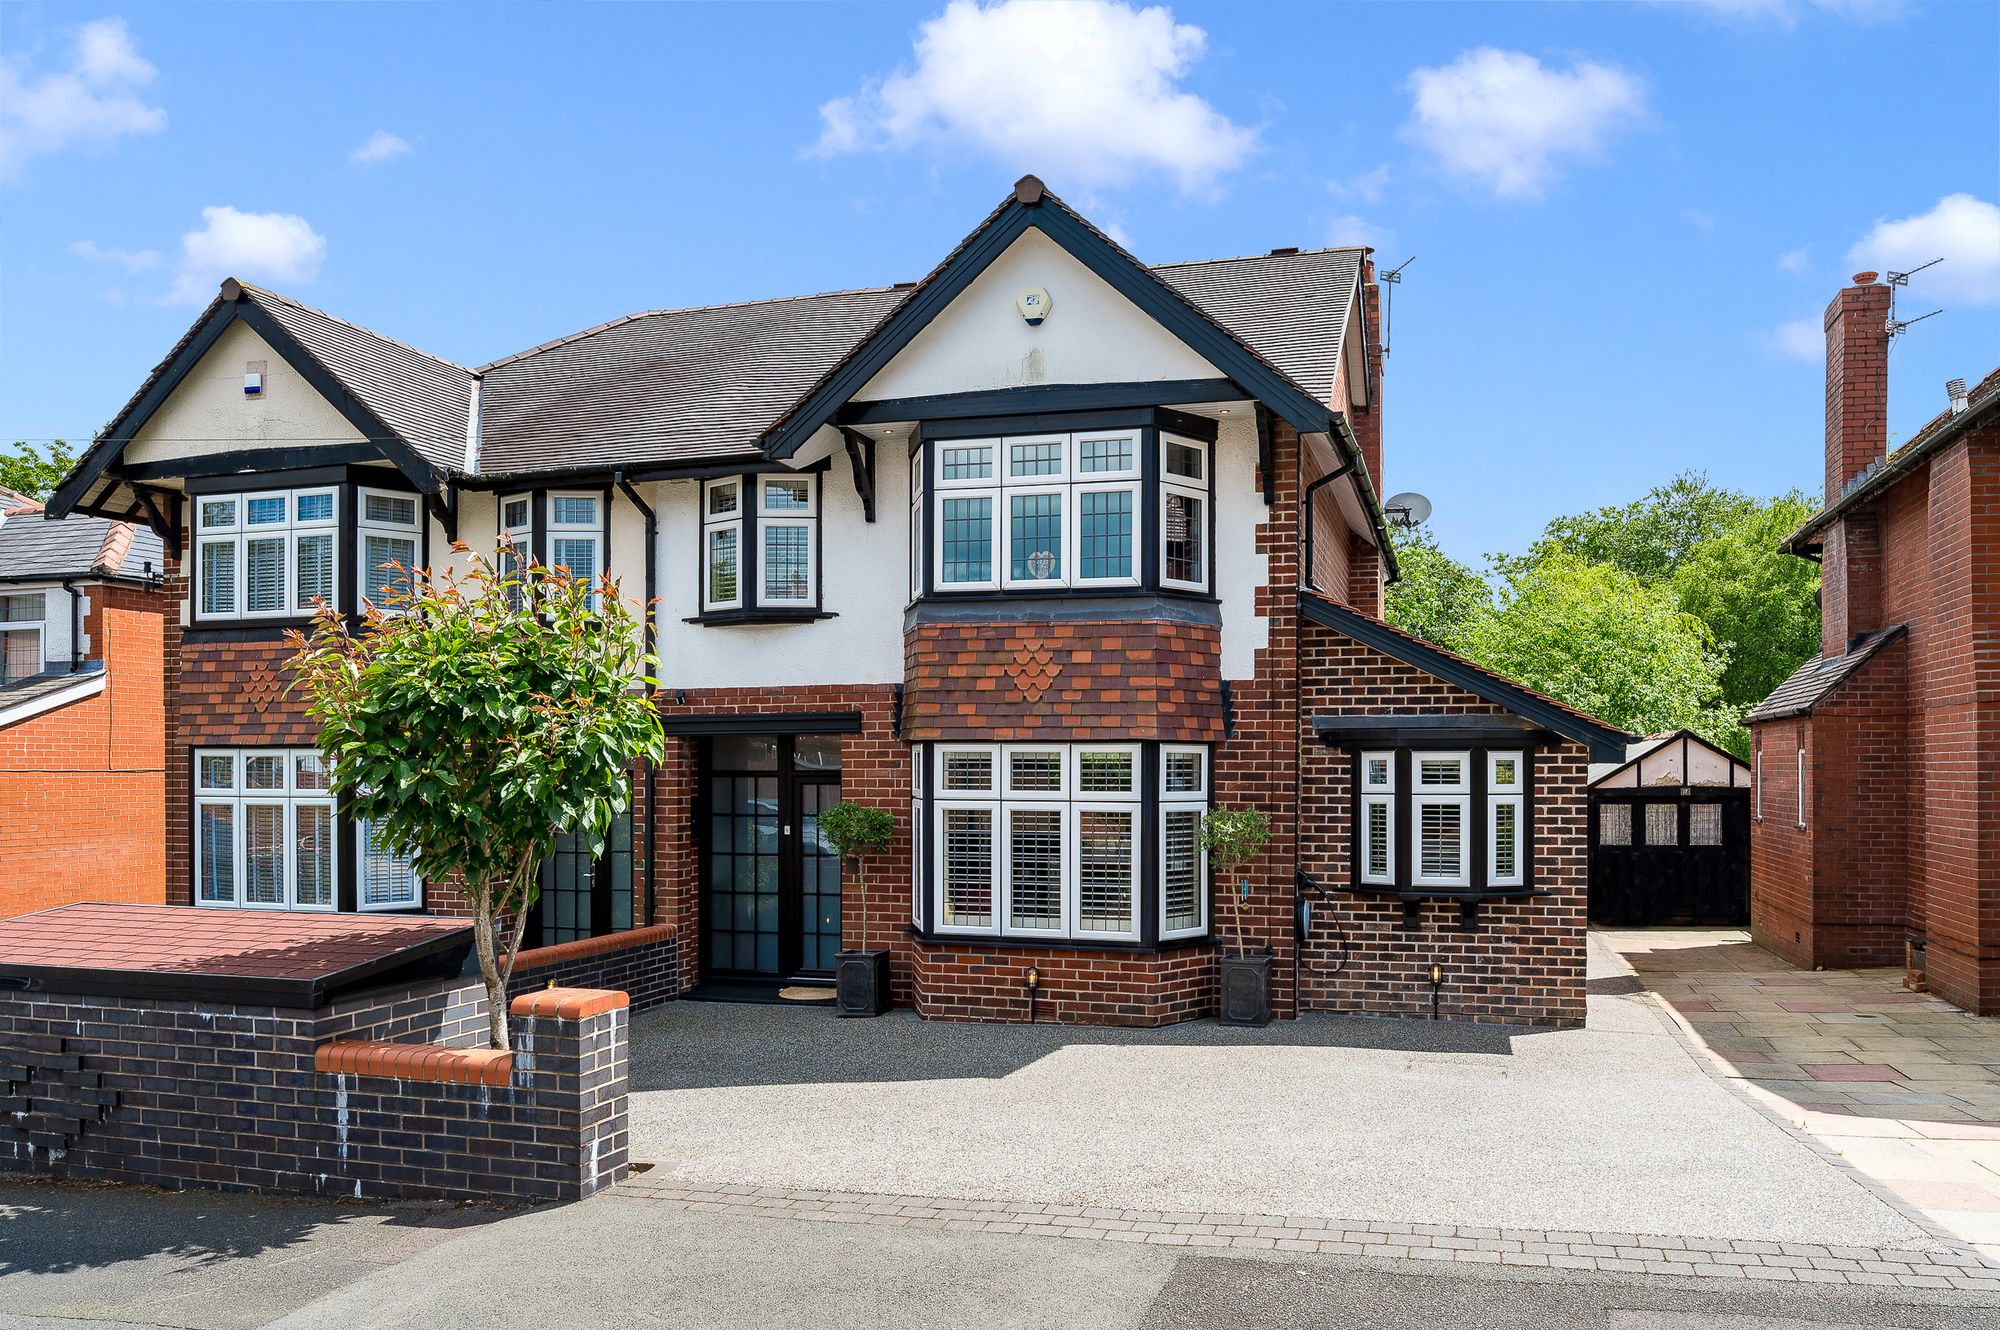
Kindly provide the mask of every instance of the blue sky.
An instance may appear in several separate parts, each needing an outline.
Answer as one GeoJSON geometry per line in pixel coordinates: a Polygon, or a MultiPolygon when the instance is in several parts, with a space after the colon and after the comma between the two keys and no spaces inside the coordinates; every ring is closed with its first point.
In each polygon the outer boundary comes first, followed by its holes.
{"type": "Polygon", "coordinates": [[[1822,467],[1818,313],[1855,269],[1901,267],[1951,251],[1904,296],[1905,315],[1948,307],[1900,339],[1892,359],[1891,432],[1904,438],[1943,405],[1945,378],[1976,379],[2000,360],[1999,5],[1776,0],[1581,5],[975,6],[932,4],[783,6],[7,5],[0,47],[0,436],[88,439],[170,347],[227,270],[454,360],[476,364],[629,311],[869,285],[920,277],[1030,168],[1151,262],[1366,240],[1389,265],[1417,255],[1396,298],[1387,395],[1387,487],[1428,493],[1445,546],[1465,559],[1526,543],[1550,516],[1627,499],[1689,466],[1757,493],[1814,485],[1822,467]]]}

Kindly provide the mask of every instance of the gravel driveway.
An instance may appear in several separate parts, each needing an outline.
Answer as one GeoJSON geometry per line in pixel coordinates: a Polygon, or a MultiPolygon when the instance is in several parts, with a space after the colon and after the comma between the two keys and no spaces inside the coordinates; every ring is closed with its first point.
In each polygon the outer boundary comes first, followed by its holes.
{"type": "Polygon", "coordinates": [[[1936,1240],[1849,1175],[1737,1097],[1695,1060],[1609,952],[1593,943],[1589,1028],[1563,1031],[1318,1017],[1245,1032],[1205,1022],[1140,1032],[922,1022],[905,1013],[845,1022],[823,1009],[674,1002],[633,1021],[633,1156],[654,1161],[658,1176],[690,1181],[1150,1209],[1314,1215],[1357,1220],[1753,1239],[1860,1246],[1937,1246],[1936,1240]]]}

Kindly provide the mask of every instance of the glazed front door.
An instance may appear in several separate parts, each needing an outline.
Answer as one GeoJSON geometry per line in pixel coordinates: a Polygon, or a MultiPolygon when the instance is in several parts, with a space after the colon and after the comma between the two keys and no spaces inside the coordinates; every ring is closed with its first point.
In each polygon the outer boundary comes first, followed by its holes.
{"type": "Polygon", "coordinates": [[[818,836],[818,813],[840,801],[840,740],[834,736],[718,736],[710,741],[704,781],[705,850],[702,955],[704,972],[712,976],[779,980],[830,977],[840,944],[841,902],[839,862],[818,836]]]}

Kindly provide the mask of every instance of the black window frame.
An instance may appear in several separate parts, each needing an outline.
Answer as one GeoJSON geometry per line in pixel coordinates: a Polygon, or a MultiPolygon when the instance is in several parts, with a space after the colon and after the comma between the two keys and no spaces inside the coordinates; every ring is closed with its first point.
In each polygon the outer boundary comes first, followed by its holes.
{"type": "MultiPolygon", "coordinates": [[[[1193,802],[1164,798],[1162,752],[1182,748],[1205,750],[1203,812],[1216,808],[1215,771],[1217,744],[1204,741],[1054,737],[1041,741],[966,739],[922,741],[911,743],[912,809],[911,935],[931,945],[1151,953],[1216,944],[1216,868],[1203,854],[1203,930],[1198,934],[1161,938],[1161,830],[1163,805],[1193,802]],[[1137,746],[1140,758],[1134,777],[1139,783],[1137,834],[1141,839],[1136,884],[1138,939],[1098,939],[1085,936],[1027,936],[1006,934],[1003,920],[992,934],[938,930],[937,923],[936,845],[939,797],[934,782],[938,749],[982,746],[990,743],[1003,750],[1009,746],[1112,747],[1137,746]]],[[[997,771],[994,804],[1004,810],[1010,800],[1004,792],[1004,771],[997,771]]],[[[1004,812],[994,827],[996,857],[1005,822],[1004,812]]],[[[1063,797],[1069,802],[1090,802],[1071,793],[1063,797]]],[[[1043,802],[1020,797],[1022,803],[1043,802]]]]}
{"type": "MultiPolygon", "coordinates": [[[[359,622],[361,575],[359,550],[361,490],[378,490],[406,494],[417,500],[418,565],[427,567],[431,559],[431,513],[422,491],[400,472],[388,467],[345,465],[237,475],[190,477],[183,483],[188,536],[181,564],[187,580],[188,621],[185,629],[198,641],[205,636],[276,637],[286,629],[307,627],[312,621],[311,613],[219,617],[202,615],[199,503],[203,496],[238,495],[246,499],[262,495],[311,489],[333,489],[336,495],[335,540],[335,608],[351,626],[359,622]]],[[[246,533],[240,518],[233,536],[241,540],[246,533]]],[[[240,600],[248,589],[239,582],[234,591],[240,600]]]]}
{"type": "Polygon", "coordinates": [[[824,560],[826,526],[824,477],[828,466],[824,463],[815,466],[774,471],[769,468],[707,477],[696,482],[695,556],[694,565],[696,614],[685,617],[684,622],[706,626],[800,623],[838,617],[825,609],[824,560]],[[761,576],[762,534],[766,519],[775,522],[809,522],[811,531],[812,595],[810,602],[788,601],[764,604],[761,576]],[[711,526],[706,509],[710,485],[736,484],[738,508],[733,523],[738,531],[737,560],[738,604],[726,608],[708,609],[708,537],[711,526]],[[807,478],[813,487],[812,512],[801,516],[762,513],[762,483],[769,478],[807,478]]]}
{"type": "MultiPolygon", "coordinates": [[[[1042,599],[1098,599],[1108,597],[1163,597],[1213,603],[1219,599],[1217,569],[1219,421],[1163,407],[957,418],[919,422],[912,433],[911,447],[920,453],[921,501],[911,505],[922,517],[921,541],[911,541],[918,568],[914,603],[1020,602],[1042,599]],[[993,521],[994,587],[963,590],[941,589],[937,579],[936,538],[940,492],[937,473],[937,445],[1024,435],[1105,431],[1134,428],[1139,434],[1139,499],[1134,531],[1136,582],[1129,586],[1007,587],[1003,565],[1005,511],[996,506],[993,521]],[[1165,488],[1163,435],[1175,435],[1203,446],[1205,458],[1205,578],[1202,590],[1167,584],[1161,574],[1163,492],[1165,488]]],[[[990,488],[1004,494],[1004,460],[996,451],[996,470],[990,488]]],[[[1183,480],[1174,481],[1177,488],[1197,489],[1183,480]]],[[[1071,474],[1065,484],[1075,486],[1076,478],[1071,474]]]]}
{"type": "Polygon", "coordinates": [[[1403,743],[1368,744],[1350,751],[1349,872],[1353,890],[1442,898],[1536,894],[1536,750],[1532,743],[1417,744],[1403,743]],[[1454,755],[1467,754],[1467,881],[1465,885],[1426,883],[1415,878],[1415,830],[1412,817],[1414,760],[1423,755],[1454,755]],[[1391,753],[1394,769],[1392,836],[1393,882],[1371,883],[1365,875],[1366,836],[1364,824],[1366,756],[1391,753]],[[1489,832],[1492,799],[1520,798],[1520,882],[1495,885],[1491,880],[1489,832]],[[1517,757],[1522,765],[1519,796],[1506,791],[1495,794],[1489,787],[1490,756],[1495,754],[1517,757]]]}

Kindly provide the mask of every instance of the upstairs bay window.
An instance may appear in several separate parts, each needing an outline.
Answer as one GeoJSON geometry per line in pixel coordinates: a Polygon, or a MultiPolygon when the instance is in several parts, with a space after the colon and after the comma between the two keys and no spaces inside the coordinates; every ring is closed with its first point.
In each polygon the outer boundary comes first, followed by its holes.
{"type": "Polygon", "coordinates": [[[1528,879],[1528,766],[1523,752],[1478,750],[1437,752],[1402,749],[1360,752],[1356,764],[1356,823],[1354,831],[1354,871],[1358,883],[1415,892],[1468,893],[1524,887],[1528,879]]]}
{"type": "Polygon", "coordinates": [[[929,441],[913,466],[912,560],[927,558],[928,573],[913,565],[912,588],[917,594],[1006,593],[1039,594],[1162,587],[1203,594],[1210,588],[1211,445],[1142,427],[1116,429],[929,441]]]}
{"type": "MultiPolygon", "coordinates": [[[[564,571],[572,578],[594,584],[605,574],[608,556],[608,498],[604,491],[540,491],[502,495],[499,500],[499,552],[496,569],[506,578],[520,578],[531,564],[564,571]]],[[[596,606],[600,593],[593,588],[592,604],[596,606]]]]}
{"type": "Polygon", "coordinates": [[[339,488],[321,488],[226,494],[203,494],[194,497],[194,581],[197,619],[216,620],[301,617],[313,613],[321,603],[336,604],[340,588],[339,545],[339,488]]]}
{"type": "Polygon", "coordinates": [[[421,506],[416,495],[365,489],[358,491],[359,509],[357,526],[361,557],[360,593],[364,600],[378,608],[393,608],[410,589],[410,573],[419,566],[421,506]]]}
{"type": "Polygon", "coordinates": [[[1198,830],[1207,805],[1207,752],[1204,748],[1154,745],[940,744],[919,751],[916,768],[917,798],[914,916],[935,935],[1127,944],[1205,936],[1208,930],[1208,868],[1198,830]]]}
{"type": "Polygon", "coordinates": [[[721,621],[817,617],[820,603],[820,557],[821,477],[819,472],[738,475],[704,482],[701,489],[700,617],[721,621]]]}

